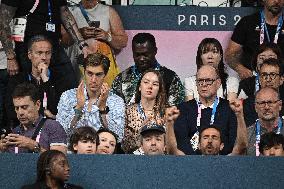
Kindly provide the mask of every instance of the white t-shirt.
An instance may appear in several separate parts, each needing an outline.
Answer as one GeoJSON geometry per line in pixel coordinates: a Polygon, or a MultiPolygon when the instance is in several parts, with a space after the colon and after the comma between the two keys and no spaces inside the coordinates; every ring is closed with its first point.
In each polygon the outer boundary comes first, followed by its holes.
{"type": "Polygon", "coordinates": [[[5,52],[4,53],[3,48],[1,42],[0,43],[0,69],[7,69],[7,58],[5,52]]]}
{"type": "MultiPolygon", "coordinates": [[[[185,84],[184,82],[185,88],[185,95],[188,96],[192,96],[197,100],[199,100],[199,95],[197,90],[196,81],[196,77],[195,75],[187,78],[185,78],[185,84]]],[[[226,85],[227,83],[227,95],[229,91],[231,93],[236,93],[237,95],[239,84],[239,82],[237,78],[233,77],[228,77],[227,80],[226,85]]],[[[223,89],[222,84],[219,89],[217,91],[217,96],[223,98],[224,98],[223,91],[223,89]]]]}

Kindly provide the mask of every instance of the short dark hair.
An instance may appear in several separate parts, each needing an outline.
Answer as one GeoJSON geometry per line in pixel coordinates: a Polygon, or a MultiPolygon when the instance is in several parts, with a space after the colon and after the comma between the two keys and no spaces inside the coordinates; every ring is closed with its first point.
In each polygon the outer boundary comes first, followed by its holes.
{"type": "MultiPolygon", "coordinates": [[[[104,127],[101,127],[97,132],[97,137],[99,142],[99,134],[105,132],[109,133],[114,136],[116,144],[114,152],[114,154],[116,154],[118,149],[118,135],[109,129],[104,127]]],[[[97,147],[99,144],[98,142],[97,147]]]]}
{"type": "Polygon", "coordinates": [[[108,57],[98,52],[90,54],[88,54],[86,58],[84,59],[84,63],[83,65],[85,70],[87,66],[98,66],[102,65],[103,66],[104,74],[106,75],[108,72],[110,65],[110,61],[108,57]]]}
{"type": "Polygon", "coordinates": [[[252,58],[251,64],[251,68],[255,71],[258,72],[257,67],[257,59],[258,55],[265,51],[270,50],[274,52],[277,56],[277,59],[281,59],[282,55],[281,49],[280,48],[277,44],[273,43],[264,43],[260,45],[255,53],[252,58]]]}
{"type": "Polygon", "coordinates": [[[45,41],[47,42],[52,46],[51,40],[46,36],[44,35],[36,35],[34,36],[28,40],[27,47],[28,47],[28,51],[31,51],[32,47],[33,44],[37,42],[45,41]]]}
{"type": "Polygon", "coordinates": [[[277,134],[273,132],[267,132],[269,133],[262,134],[261,137],[259,145],[259,150],[261,154],[263,154],[264,148],[270,148],[276,145],[282,145],[283,151],[284,149],[284,136],[281,134],[277,134]]]}
{"type": "Polygon", "coordinates": [[[283,74],[283,67],[282,63],[280,59],[270,58],[267,59],[266,58],[260,66],[260,70],[264,65],[268,65],[276,67],[280,68],[279,69],[279,73],[281,77],[283,74]]]}
{"type": "Polygon", "coordinates": [[[50,168],[51,164],[58,156],[62,156],[66,157],[64,153],[60,151],[56,150],[50,150],[43,152],[39,157],[37,163],[37,182],[41,182],[46,181],[46,173],[50,168]]]}
{"type": "Polygon", "coordinates": [[[83,126],[85,127],[82,127],[75,129],[73,133],[70,138],[70,141],[69,148],[72,152],[77,153],[77,152],[73,147],[74,144],[78,144],[79,141],[83,140],[92,141],[96,141],[96,144],[100,143],[99,142],[97,135],[97,134],[94,128],[87,126],[83,126]]]}
{"type": "Polygon", "coordinates": [[[156,42],[155,38],[152,34],[148,33],[140,33],[136,34],[133,38],[132,43],[132,47],[136,44],[140,43],[141,44],[147,42],[149,42],[153,48],[157,48],[156,46],[156,42]]]}
{"type": "Polygon", "coordinates": [[[199,136],[200,136],[199,139],[199,143],[201,138],[202,133],[206,130],[210,128],[212,128],[218,131],[220,135],[221,143],[223,143],[223,139],[221,130],[218,126],[213,124],[214,125],[209,125],[205,127],[203,127],[201,128],[199,136]]]}
{"type": "Polygon", "coordinates": [[[12,98],[15,99],[13,98],[24,97],[29,96],[34,103],[38,101],[39,99],[40,101],[40,97],[39,90],[35,87],[36,86],[30,83],[25,82],[23,83],[22,83],[16,86],[12,94],[12,98]]]}

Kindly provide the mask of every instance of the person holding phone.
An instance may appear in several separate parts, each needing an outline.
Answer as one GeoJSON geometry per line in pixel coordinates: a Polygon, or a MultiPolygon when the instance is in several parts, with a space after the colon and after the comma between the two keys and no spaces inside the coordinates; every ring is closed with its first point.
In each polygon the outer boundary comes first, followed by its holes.
{"type": "Polygon", "coordinates": [[[61,78],[57,75],[54,72],[50,67],[53,48],[52,44],[46,36],[40,35],[36,35],[31,38],[28,43],[28,57],[31,62],[32,68],[31,72],[22,72],[10,77],[8,82],[6,95],[5,100],[5,106],[7,114],[8,121],[7,123],[9,127],[13,128],[17,126],[19,122],[18,122],[16,114],[13,103],[12,94],[16,86],[24,82],[32,83],[38,88],[40,92],[40,96],[41,106],[40,113],[46,117],[54,119],[57,112],[57,105],[59,101],[61,94],[65,91],[71,88],[69,84],[68,78],[61,78]]]}
{"type": "MultiPolygon", "coordinates": [[[[102,4],[97,0],[82,0],[80,4],[69,8],[71,12],[74,16],[79,28],[80,33],[86,41],[89,47],[92,52],[99,52],[103,54],[109,58],[111,62],[109,71],[105,79],[105,80],[110,86],[115,76],[120,72],[116,63],[114,54],[119,52],[122,48],[126,47],[128,38],[126,33],[124,30],[122,22],[119,16],[115,10],[111,7],[102,4]]],[[[67,48],[68,53],[73,61],[73,66],[77,67],[77,74],[78,72],[78,67],[76,64],[76,58],[80,52],[76,46],[73,45],[67,48]]],[[[69,34],[63,31],[62,42],[66,44],[70,43],[71,38],[69,34]]]]}

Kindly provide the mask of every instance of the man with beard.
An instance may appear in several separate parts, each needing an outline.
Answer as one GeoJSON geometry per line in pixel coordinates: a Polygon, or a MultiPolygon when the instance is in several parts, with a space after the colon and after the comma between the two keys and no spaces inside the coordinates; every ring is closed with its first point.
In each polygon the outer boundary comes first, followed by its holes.
{"type": "MultiPolygon", "coordinates": [[[[219,155],[223,149],[224,145],[222,137],[222,132],[217,125],[211,125],[207,127],[203,127],[200,132],[199,137],[198,146],[198,150],[201,155],[219,155]]],[[[245,154],[245,152],[247,145],[247,133],[246,126],[244,121],[243,108],[242,103],[239,99],[234,101],[230,102],[230,105],[235,114],[237,118],[238,125],[237,130],[237,135],[236,142],[232,151],[229,155],[241,155],[245,154]]],[[[174,106],[166,109],[166,119],[165,117],[166,125],[166,143],[167,149],[169,154],[178,155],[185,155],[185,153],[178,149],[173,125],[179,116],[180,112],[178,108],[174,106]]]]}
{"type": "Polygon", "coordinates": [[[175,122],[174,127],[176,137],[177,141],[177,146],[179,150],[186,154],[197,154],[198,145],[201,131],[205,128],[209,127],[213,125],[217,127],[221,130],[221,138],[223,139],[224,147],[221,151],[221,154],[227,154],[231,153],[234,145],[237,132],[237,120],[234,111],[230,108],[229,101],[217,97],[217,91],[221,84],[221,81],[217,71],[215,68],[209,65],[203,65],[198,71],[196,75],[196,80],[197,90],[199,95],[199,99],[198,101],[194,99],[180,104],[176,107],[180,110],[180,115],[175,122]]]}
{"type": "Polygon", "coordinates": [[[279,115],[279,111],[281,110],[282,106],[282,102],[279,98],[279,94],[278,93],[275,89],[268,87],[264,88],[262,88],[256,93],[255,104],[255,109],[257,113],[258,117],[258,118],[254,124],[248,127],[248,141],[247,154],[255,156],[253,155],[259,156],[260,154],[259,150],[260,136],[265,133],[270,132],[274,132],[278,134],[284,134],[283,124],[283,120],[279,115]]]}
{"type": "Polygon", "coordinates": [[[252,76],[251,58],[257,47],[261,44],[269,42],[273,42],[279,45],[282,50],[284,48],[283,21],[283,16],[282,9],[284,5],[284,0],[263,0],[264,9],[252,15],[247,16],[241,19],[237,25],[234,31],[225,54],[226,61],[230,67],[236,71],[241,79],[244,79],[252,76]]]}
{"type": "Polygon", "coordinates": [[[157,50],[158,50],[155,39],[153,35],[149,33],[138,33],[133,37],[132,44],[133,57],[135,64],[119,74],[115,79],[112,84],[112,89],[114,93],[123,98],[126,104],[130,104],[135,102],[135,93],[137,85],[141,78],[143,73],[144,72],[149,69],[153,69],[159,71],[163,79],[164,84],[166,93],[167,100],[169,105],[176,105],[184,101],[184,88],[180,79],[177,74],[173,71],[169,69],[164,66],[160,65],[156,59],[157,50]]]}

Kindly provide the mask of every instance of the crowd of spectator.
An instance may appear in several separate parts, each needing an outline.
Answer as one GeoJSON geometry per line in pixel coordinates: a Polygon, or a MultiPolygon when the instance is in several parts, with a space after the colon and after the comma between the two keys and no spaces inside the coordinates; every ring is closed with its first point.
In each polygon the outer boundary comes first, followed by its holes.
{"type": "MultiPolygon", "coordinates": [[[[0,37],[2,45],[0,69],[0,124],[1,130],[0,151],[14,153],[41,153],[38,164],[38,177],[35,185],[53,185],[52,171],[56,171],[56,161],[62,161],[68,176],[69,167],[65,154],[69,153],[80,154],[113,154],[120,153],[142,155],[221,155],[284,156],[283,101],[283,47],[284,43],[283,28],[283,0],[265,0],[260,11],[252,15],[244,16],[237,25],[225,51],[219,41],[214,38],[204,38],[197,48],[196,64],[197,68],[196,74],[185,79],[184,84],[174,71],[166,67],[155,58],[158,50],[155,38],[151,33],[137,33],[132,40],[132,49],[134,64],[120,73],[114,56],[126,46],[128,38],[118,14],[113,8],[101,4],[96,0],[83,0],[73,7],[68,7],[65,0],[30,1],[14,0],[2,0],[0,7],[0,37]],[[224,59],[230,67],[237,72],[238,77],[230,76],[226,71],[224,59]],[[13,17],[14,23],[11,30],[9,25],[13,17]]],[[[63,186],[67,178],[61,178],[56,185],[63,186]]]]}

